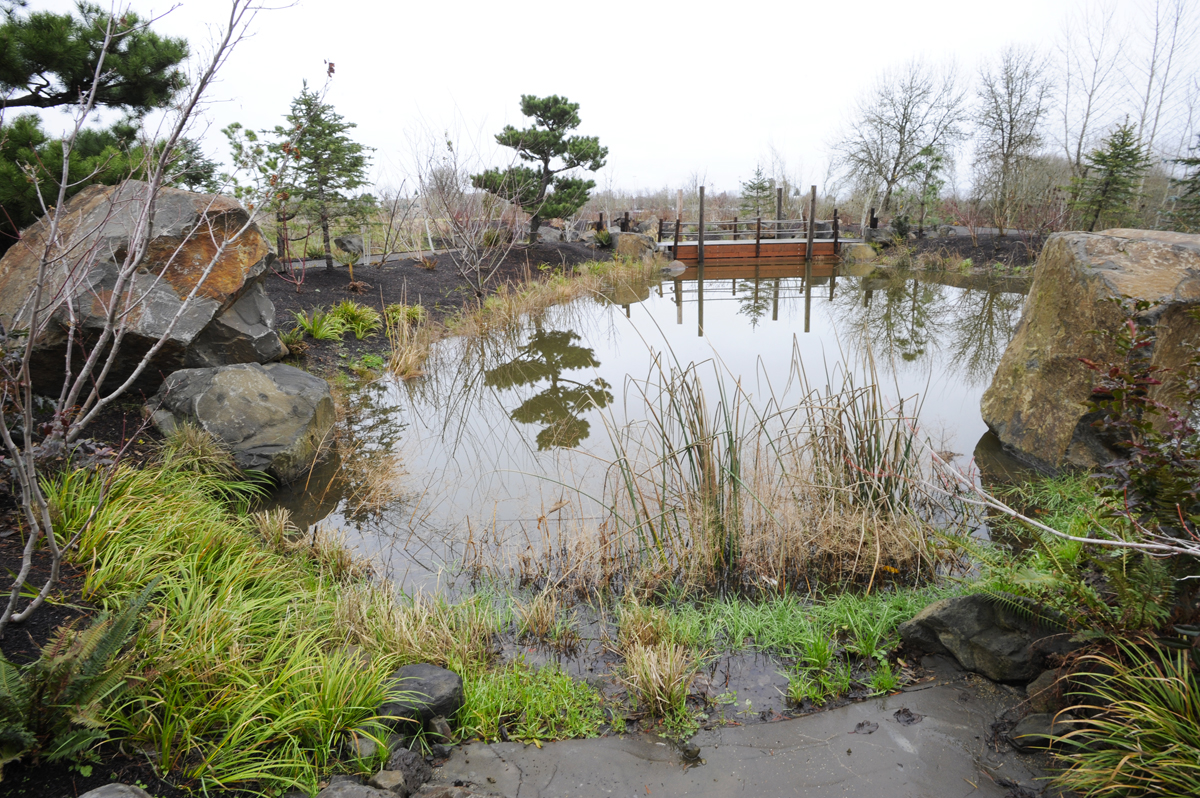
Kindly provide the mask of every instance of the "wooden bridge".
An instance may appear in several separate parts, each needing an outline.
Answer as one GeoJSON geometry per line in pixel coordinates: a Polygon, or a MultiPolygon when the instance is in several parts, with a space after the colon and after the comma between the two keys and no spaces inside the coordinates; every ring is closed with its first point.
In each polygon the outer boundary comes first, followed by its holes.
{"type": "Polygon", "coordinates": [[[817,221],[810,236],[807,222],[800,220],[754,218],[746,220],[735,219],[704,223],[702,230],[699,223],[676,220],[673,225],[663,224],[659,239],[659,248],[672,258],[683,262],[742,261],[761,259],[796,261],[837,259],[840,255],[841,245],[847,242],[839,236],[837,218],[827,221],[817,221]]]}
{"type": "Polygon", "coordinates": [[[736,216],[731,220],[705,221],[704,187],[699,187],[699,218],[693,222],[685,222],[680,215],[673,224],[660,221],[658,233],[659,248],[676,260],[701,264],[707,261],[740,261],[764,259],[810,262],[814,260],[834,260],[840,258],[841,243],[855,243],[859,239],[845,240],[840,238],[838,213],[835,207],[832,220],[816,220],[816,187],[813,185],[806,219],[783,219],[782,191],[778,192],[776,218],[758,217],[743,219],[736,216]]]}

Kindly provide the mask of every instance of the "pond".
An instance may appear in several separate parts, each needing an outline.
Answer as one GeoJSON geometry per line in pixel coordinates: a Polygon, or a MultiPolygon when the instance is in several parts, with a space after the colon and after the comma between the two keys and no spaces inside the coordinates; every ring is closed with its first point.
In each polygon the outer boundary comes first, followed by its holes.
{"type": "Polygon", "coordinates": [[[450,338],[436,344],[424,376],[404,383],[384,379],[349,391],[351,435],[360,452],[393,455],[382,470],[356,484],[333,463],[276,497],[302,528],[316,523],[343,530],[359,553],[373,557],[384,574],[409,591],[455,591],[466,574],[524,574],[538,555],[559,546],[565,552],[580,530],[602,528],[609,509],[618,449],[630,433],[662,410],[646,389],[665,372],[695,364],[708,415],[737,391],[751,408],[779,407],[811,387],[834,383],[872,361],[883,397],[919,411],[921,432],[942,455],[966,465],[987,431],[979,413],[979,400],[1015,328],[1027,286],[1024,280],[949,274],[896,274],[861,266],[817,265],[806,282],[803,264],[749,263],[689,269],[650,285],[618,287],[606,295],[552,308],[511,331],[479,338],[450,338]],[[382,480],[384,501],[371,500],[382,480]]]}

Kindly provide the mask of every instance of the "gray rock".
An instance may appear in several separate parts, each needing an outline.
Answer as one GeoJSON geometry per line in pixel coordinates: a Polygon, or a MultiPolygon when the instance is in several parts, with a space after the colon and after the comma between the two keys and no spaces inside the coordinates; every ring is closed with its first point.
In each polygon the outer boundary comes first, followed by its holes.
{"type": "Polygon", "coordinates": [[[264,471],[283,483],[295,480],[327,452],[326,442],[336,417],[328,383],[295,367],[282,364],[240,364],[217,368],[185,369],[172,373],[147,405],[157,427],[165,434],[184,421],[196,423],[232,449],[237,464],[241,469],[264,471]]]}
{"type": "MultiPolygon", "coordinates": [[[[254,288],[275,257],[258,227],[252,224],[234,241],[231,233],[249,223],[248,213],[232,198],[163,188],[156,198],[152,217],[153,233],[140,268],[133,278],[124,342],[108,378],[109,384],[126,380],[149,349],[161,339],[165,341],[135,384],[135,388],[150,393],[162,382],[162,376],[186,365],[190,348],[216,318],[224,316],[254,288]]],[[[111,296],[146,199],[146,183],[129,179],[118,186],[94,186],[84,189],[65,206],[57,232],[58,240],[80,255],[57,260],[47,279],[43,315],[49,313],[49,324],[35,340],[31,369],[36,388],[57,395],[64,375],[68,320],[73,310],[78,320],[78,332],[87,341],[103,331],[107,313],[103,298],[111,296]]],[[[0,321],[7,330],[27,326],[38,272],[38,252],[49,233],[49,218],[44,218],[24,231],[22,241],[8,250],[0,261],[0,321]]],[[[243,315],[257,320],[248,345],[240,344],[224,352],[210,345],[206,357],[219,359],[219,363],[258,362],[282,355],[282,346],[273,330],[274,312],[262,306],[270,304],[258,286],[259,295],[223,321],[223,326],[236,329],[243,325],[243,315]]],[[[233,334],[228,328],[212,332],[217,343],[233,334]]]]}
{"type": "Polygon", "coordinates": [[[396,798],[394,793],[378,789],[352,781],[343,781],[334,776],[329,786],[319,792],[316,798],[396,798]]]}
{"type": "Polygon", "coordinates": [[[386,703],[380,707],[379,715],[395,718],[393,725],[402,725],[406,720],[425,723],[437,716],[451,716],[463,705],[463,685],[461,677],[449,670],[432,665],[422,663],[402,667],[389,678],[389,688],[410,693],[398,700],[386,703]]]}
{"type": "Polygon", "coordinates": [[[541,242],[559,242],[563,241],[563,231],[553,227],[543,225],[538,228],[538,237],[541,242]]]}
{"type": "Polygon", "coordinates": [[[368,781],[369,786],[395,794],[403,798],[408,798],[414,787],[408,783],[404,773],[399,771],[383,770],[372,776],[368,781]]]}
{"type": "Polygon", "coordinates": [[[656,239],[658,233],[660,221],[655,215],[635,225],[636,232],[645,234],[656,239]]]}
{"type": "Polygon", "coordinates": [[[334,238],[333,243],[337,248],[351,255],[362,256],[364,249],[364,244],[362,236],[357,234],[350,235],[334,238]]]}
{"type": "Polygon", "coordinates": [[[944,237],[951,237],[957,235],[957,231],[952,225],[941,225],[937,227],[937,235],[944,237]]]}
{"type": "Polygon", "coordinates": [[[1026,694],[1029,700],[1031,710],[1036,713],[1052,712],[1059,709],[1060,699],[1059,692],[1057,688],[1058,678],[1056,671],[1052,670],[1046,670],[1033,681],[1026,686],[1026,694]]]}
{"type": "Polygon", "coordinates": [[[347,753],[352,757],[363,759],[372,759],[379,755],[379,744],[372,738],[352,730],[346,738],[345,745],[347,753]]]}
{"type": "Polygon", "coordinates": [[[267,296],[260,277],[233,305],[220,314],[194,339],[184,361],[187,368],[216,367],[233,363],[265,363],[277,360],[287,354],[286,348],[275,331],[275,307],[267,296]]]}
{"type": "Polygon", "coordinates": [[[436,716],[429,720],[428,726],[431,732],[440,736],[443,741],[450,742],[453,738],[453,733],[447,720],[441,716],[436,716]]]}
{"type": "Polygon", "coordinates": [[[414,790],[431,779],[433,774],[432,769],[422,756],[408,749],[401,748],[393,752],[387,763],[387,771],[402,773],[410,790],[414,790]]]}
{"type": "Polygon", "coordinates": [[[1065,735],[1070,729],[1070,717],[1065,715],[1055,716],[1049,713],[1038,713],[1025,716],[1008,734],[1009,741],[1019,750],[1029,752],[1048,749],[1054,744],[1051,737],[1065,735]]]}
{"type": "Polygon", "coordinates": [[[912,619],[902,624],[899,629],[902,640],[907,644],[929,653],[947,653],[953,656],[964,669],[977,672],[995,681],[1010,682],[1027,682],[1040,672],[1041,664],[1033,649],[1036,640],[1056,634],[1059,630],[1043,628],[1024,614],[1019,615],[1010,608],[979,593],[941,600],[927,607],[912,619]]]}
{"type": "Polygon", "coordinates": [[[80,796],[80,798],[152,798],[152,796],[144,790],[136,786],[115,783],[105,785],[89,791],[80,796]]]}

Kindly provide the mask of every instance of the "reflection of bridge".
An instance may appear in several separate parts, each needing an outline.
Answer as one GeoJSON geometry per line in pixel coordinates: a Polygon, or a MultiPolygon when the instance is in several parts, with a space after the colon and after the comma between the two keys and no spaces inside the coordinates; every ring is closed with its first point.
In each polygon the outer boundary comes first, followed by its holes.
{"type": "MultiPolygon", "coordinates": [[[[745,301],[750,296],[764,317],[769,304],[771,321],[778,321],[780,301],[804,296],[804,332],[810,331],[812,293],[815,287],[828,288],[829,299],[833,298],[839,273],[839,264],[835,262],[813,263],[759,259],[747,262],[721,261],[719,265],[706,266],[702,264],[688,266],[682,273],[662,279],[657,288],[660,296],[669,290],[677,309],[677,324],[683,324],[683,303],[696,304],[698,313],[697,336],[704,336],[704,311],[706,301],[745,301]]],[[[629,307],[626,303],[625,308],[628,316],[629,307]]]]}

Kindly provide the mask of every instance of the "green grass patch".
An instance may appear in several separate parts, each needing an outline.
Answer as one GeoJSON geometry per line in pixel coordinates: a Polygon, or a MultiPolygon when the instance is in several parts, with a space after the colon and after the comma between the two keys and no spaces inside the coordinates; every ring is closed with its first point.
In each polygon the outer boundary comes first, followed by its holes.
{"type": "Polygon", "coordinates": [[[597,735],[605,721],[601,695],[589,685],[574,680],[556,665],[533,668],[518,660],[497,671],[464,679],[465,703],[455,717],[464,736],[475,736],[486,741],[509,739],[528,743],[597,735]]]}
{"type": "MultiPolygon", "coordinates": [[[[320,536],[288,541],[260,534],[254,517],[235,513],[230,498],[244,506],[255,486],[218,477],[220,451],[188,456],[169,447],[159,464],[139,470],[122,467],[109,474],[70,472],[46,483],[57,534],[67,538],[83,525],[103,488],[108,496],[80,541],[75,558],[88,568],[84,593],[106,609],[117,609],[157,578],[131,653],[134,688],[104,710],[101,720],[127,748],[149,750],[172,780],[199,792],[228,789],[275,792],[296,788],[311,793],[329,772],[364,770],[372,765],[342,754],[350,733],[386,739],[388,733],[375,711],[389,697],[386,678],[398,666],[419,660],[452,667],[468,678],[486,669],[497,619],[474,601],[458,605],[421,601],[397,602],[390,589],[366,582],[352,557],[333,539],[320,536]]],[[[257,518],[265,527],[278,520],[257,518]]]]}

